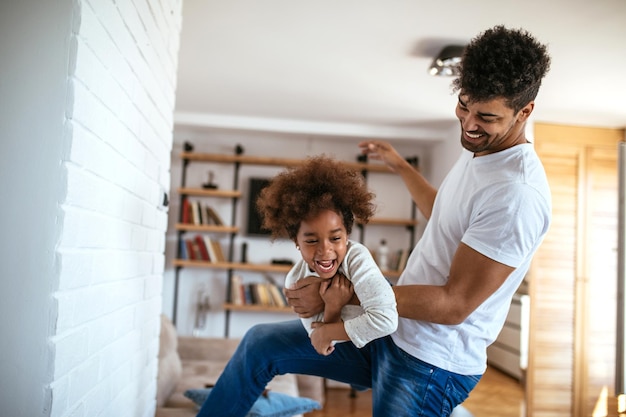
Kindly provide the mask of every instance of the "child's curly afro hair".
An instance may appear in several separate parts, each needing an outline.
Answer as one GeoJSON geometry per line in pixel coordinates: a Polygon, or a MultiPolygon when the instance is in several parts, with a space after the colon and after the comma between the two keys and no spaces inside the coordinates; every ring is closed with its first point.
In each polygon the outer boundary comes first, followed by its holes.
{"type": "Polygon", "coordinates": [[[367,223],[374,213],[375,209],[373,202],[375,195],[369,191],[360,173],[329,157],[323,155],[309,158],[301,165],[289,168],[275,176],[261,192],[256,204],[263,221],[262,227],[270,231],[273,238],[286,237],[295,241],[301,222],[325,209],[333,210],[341,216],[347,233],[350,234],[355,220],[362,223],[367,223]]]}

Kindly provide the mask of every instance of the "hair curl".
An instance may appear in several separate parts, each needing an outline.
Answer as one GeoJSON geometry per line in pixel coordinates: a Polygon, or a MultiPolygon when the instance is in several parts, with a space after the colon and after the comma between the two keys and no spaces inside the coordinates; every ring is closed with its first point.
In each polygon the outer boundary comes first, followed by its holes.
{"type": "Polygon", "coordinates": [[[524,30],[507,29],[503,26],[499,25],[485,31],[473,39],[467,46],[464,51],[460,67],[460,76],[452,82],[455,92],[460,90],[462,94],[467,94],[471,101],[480,102],[487,101],[501,97],[505,98],[507,105],[517,112],[537,97],[542,79],[550,69],[550,60],[546,46],[541,44],[528,32],[524,30]]]}
{"type": "Polygon", "coordinates": [[[372,201],[376,195],[369,191],[361,174],[349,168],[340,162],[323,155],[309,158],[302,165],[288,168],[275,176],[267,187],[263,188],[256,202],[257,207],[263,220],[262,227],[270,231],[273,239],[284,236],[295,241],[301,221],[315,215],[323,210],[333,210],[341,216],[347,233],[350,234],[355,220],[366,224],[375,212],[375,206],[372,201]]]}

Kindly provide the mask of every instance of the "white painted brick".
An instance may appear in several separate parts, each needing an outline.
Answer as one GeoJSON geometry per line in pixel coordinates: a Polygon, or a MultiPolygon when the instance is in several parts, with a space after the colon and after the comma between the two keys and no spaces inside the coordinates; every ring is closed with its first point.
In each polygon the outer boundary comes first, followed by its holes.
{"type": "Polygon", "coordinates": [[[144,291],[144,299],[147,299],[155,297],[159,297],[162,293],[163,286],[162,271],[159,275],[156,274],[145,278],[144,286],[145,284],[144,291]]]}
{"type": "Polygon", "coordinates": [[[104,381],[99,381],[86,395],[82,400],[84,407],[86,416],[110,415],[107,413],[102,413],[99,411],[107,409],[112,396],[112,387],[104,381]]]}
{"type": "Polygon", "coordinates": [[[115,114],[123,114],[131,104],[119,82],[114,79],[111,73],[107,69],[100,65],[98,59],[89,47],[82,40],[78,40],[78,46],[80,53],[77,60],[75,77],[96,97],[108,108],[115,114]]]}
{"type": "Polygon", "coordinates": [[[115,311],[96,318],[88,323],[89,332],[88,337],[89,351],[90,355],[95,355],[99,353],[114,340],[116,340],[133,330],[132,322],[128,320],[129,315],[132,316],[133,312],[132,307],[115,311]]]}
{"type": "Polygon", "coordinates": [[[50,417],[62,417],[66,411],[68,407],[69,383],[69,377],[64,377],[55,380],[48,388],[54,395],[50,412],[50,417]]]}
{"type": "Polygon", "coordinates": [[[55,351],[55,357],[54,378],[57,379],[67,374],[72,369],[76,367],[88,358],[88,330],[85,326],[79,328],[75,328],[66,333],[56,336],[51,339],[51,343],[53,343],[55,351]]]}
{"type": "Polygon", "coordinates": [[[74,324],[74,318],[76,317],[75,310],[75,305],[72,298],[68,292],[61,292],[59,293],[53,294],[57,307],[56,332],[61,333],[73,328],[74,324]]]}
{"type": "Polygon", "coordinates": [[[119,186],[108,181],[99,176],[72,163],[67,163],[66,166],[68,174],[68,192],[64,203],[75,208],[81,208],[93,211],[98,211],[104,214],[114,217],[119,217],[123,216],[124,202],[128,192],[119,186]]]}
{"type": "Polygon", "coordinates": [[[101,364],[101,359],[97,356],[95,356],[82,363],[78,366],[68,375],[69,379],[69,389],[68,400],[69,404],[80,403],[82,399],[87,393],[91,389],[99,383],[99,379],[101,364]]]}
{"type": "Polygon", "coordinates": [[[141,224],[143,219],[144,213],[144,207],[145,203],[139,198],[135,195],[129,194],[125,194],[122,205],[123,206],[123,210],[121,214],[121,219],[133,224],[141,224]]]}
{"type": "Polygon", "coordinates": [[[91,279],[93,268],[93,256],[89,251],[71,249],[67,250],[62,249],[57,252],[61,272],[59,283],[59,290],[71,289],[89,285],[92,281],[91,279]]]}

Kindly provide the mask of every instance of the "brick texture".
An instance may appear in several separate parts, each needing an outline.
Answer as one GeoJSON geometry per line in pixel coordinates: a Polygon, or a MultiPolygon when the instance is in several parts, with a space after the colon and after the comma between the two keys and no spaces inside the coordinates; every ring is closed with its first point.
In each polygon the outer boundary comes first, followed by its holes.
{"type": "Polygon", "coordinates": [[[66,132],[70,145],[62,168],[67,180],[67,192],[61,205],[62,231],[56,253],[59,275],[58,289],[53,295],[57,319],[55,331],[48,343],[54,359],[52,383],[47,387],[51,417],[131,416],[136,417],[154,416],[155,405],[159,318],[161,309],[167,208],[162,205],[164,192],[169,192],[177,56],[181,24],[182,0],[78,0],[75,4],[69,71],[70,94],[67,99],[66,132]]]}

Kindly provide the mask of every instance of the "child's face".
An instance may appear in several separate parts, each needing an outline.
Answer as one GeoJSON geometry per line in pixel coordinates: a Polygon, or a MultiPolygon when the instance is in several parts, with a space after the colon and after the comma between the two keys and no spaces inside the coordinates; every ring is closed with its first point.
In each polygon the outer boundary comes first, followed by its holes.
{"type": "Polygon", "coordinates": [[[336,273],[346,254],[348,238],[342,217],[332,210],[324,210],[318,214],[302,221],[296,239],[296,244],[299,248],[303,259],[308,264],[309,268],[317,273],[322,278],[332,278],[336,273]]]}

